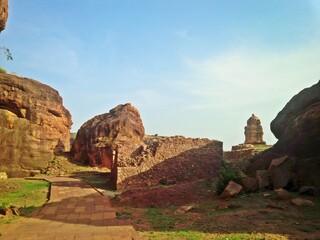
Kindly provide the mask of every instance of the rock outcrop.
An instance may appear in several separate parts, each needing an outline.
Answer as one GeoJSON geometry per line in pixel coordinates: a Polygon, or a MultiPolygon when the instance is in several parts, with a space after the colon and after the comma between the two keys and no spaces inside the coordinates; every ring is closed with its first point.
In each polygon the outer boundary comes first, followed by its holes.
{"type": "Polygon", "coordinates": [[[50,87],[32,79],[22,78],[7,74],[0,74],[0,167],[0,171],[4,171],[10,176],[15,176],[24,171],[41,169],[47,166],[48,162],[58,155],[70,149],[70,128],[72,123],[69,111],[63,106],[61,97],[58,92],[50,87]]]}
{"type": "MultiPolygon", "coordinates": [[[[292,176],[290,180],[286,179],[287,185],[281,187],[294,187],[297,189],[301,186],[308,185],[320,187],[320,100],[320,81],[316,84],[303,90],[292,98],[278,114],[271,124],[271,130],[278,139],[278,141],[273,147],[262,154],[254,158],[247,170],[250,173],[254,174],[257,169],[268,169],[273,160],[287,155],[285,164],[281,163],[281,167],[276,169],[283,172],[277,172],[278,176],[284,175],[288,176],[290,174],[292,176]]],[[[282,186],[284,181],[278,181],[282,186]]]]}
{"type": "Polygon", "coordinates": [[[108,113],[97,116],[85,123],[79,130],[71,151],[76,161],[93,166],[104,167],[111,169],[111,174],[115,188],[130,188],[156,185],[166,183],[171,184],[186,181],[195,180],[215,175],[219,169],[222,159],[222,142],[205,139],[193,139],[176,136],[174,137],[144,136],[144,128],[138,110],[130,104],[119,105],[108,113]]]}
{"type": "Polygon", "coordinates": [[[8,16],[8,0],[0,0],[0,32],[5,29],[8,16]]]}
{"type": "Polygon", "coordinates": [[[121,160],[129,158],[133,152],[137,149],[144,135],[144,127],[138,110],[130,104],[121,104],[107,113],[96,116],[82,125],[77,134],[72,147],[71,151],[76,161],[95,167],[105,167],[111,169],[116,152],[121,151],[121,160]]]}

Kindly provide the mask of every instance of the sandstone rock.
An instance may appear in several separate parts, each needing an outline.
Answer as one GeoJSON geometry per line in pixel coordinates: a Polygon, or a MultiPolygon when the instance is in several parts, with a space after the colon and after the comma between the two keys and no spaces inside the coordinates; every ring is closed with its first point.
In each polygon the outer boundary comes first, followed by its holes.
{"type": "Polygon", "coordinates": [[[258,182],[257,179],[250,177],[244,174],[244,175],[241,176],[241,181],[244,188],[247,192],[252,192],[256,190],[258,186],[258,182]]]}
{"type": "Polygon", "coordinates": [[[291,198],[291,194],[289,192],[282,188],[274,190],[276,199],[283,200],[287,200],[291,198]]]}
{"type": "Polygon", "coordinates": [[[247,125],[245,128],[245,144],[265,144],[265,142],[263,140],[263,131],[260,120],[258,117],[253,114],[252,115],[249,119],[248,118],[247,125]]]}
{"type": "Polygon", "coordinates": [[[47,166],[48,162],[56,156],[70,150],[70,128],[72,123],[70,113],[66,110],[62,104],[62,99],[58,92],[50,87],[32,79],[22,78],[7,74],[0,74],[0,153],[0,171],[5,171],[9,177],[23,170],[39,170],[47,166]]]}
{"type": "Polygon", "coordinates": [[[304,185],[312,185],[319,189],[320,185],[320,128],[320,81],[316,84],[303,90],[293,97],[279,113],[275,119],[271,122],[271,129],[278,141],[272,148],[255,158],[247,169],[248,172],[252,174],[258,169],[267,168],[273,159],[287,155],[289,157],[288,162],[295,175],[294,178],[295,187],[297,188],[304,185]]]}
{"type": "Polygon", "coordinates": [[[310,200],[305,199],[301,198],[293,198],[295,199],[291,199],[290,201],[293,205],[298,206],[304,206],[313,207],[314,205],[314,203],[310,200]]]}
{"type": "Polygon", "coordinates": [[[274,203],[271,203],[267,204],[267,207],[274,209],[285,210],[285,207],[282,206],[274,203]]]}
{"type": "Polygon", "coordinates": [[[178,208],[175,212],[175,214],[182,214],[187,212],[193,209],[194,207],[194,205],[185,205],[187,206],[182,206],[178,208]]]}
{"type": "Polygon", "coordinates": [[[18,208],[14,206],[11,206],[10,208],[13,214],[13,215],[20,216],[20,213],[18,208]]]}
{"type": "MultiPolygon", "coordinates": [[[[128,103],[129,104],[119,105],[115,108],[104,114],[96,116],[82,125],[78,132],[71,151],[75,160],[91,166],[106,167],[110,169],[112,168],[113,160],[116,154],[124,158],[129,158],[138,148],[144,135],[144,128],[138,110],[128,103]]],[[[122,159],[118,159],[118,164],[120,165],[122,159]]]]}
{"type": "Polygon", "coordinates": [[[8,0],[0,0],[0,32],[5,29],[8,16],[8,0]]]}
{"type": "Polygon", "coordinates": [[[231,207],[231,203],[227,202],[222,202],[224,203],[219,203],[217,207],[215,208],[218,210],[225,210],[230,208],[231,207]]]}
{"type": "Polygon", "coordinates": [[[269,174],[267,170],[257,170],[256,172],[256,176],[258,183],[259,190],[260,189],[266,188],[270,186],[269,174]]]}
{"type": "Polygon", "coordinates": [[[8,177],[6,173],[4,172],[0,172],[0,180],[3,179],[7,179],[8,177]]]}
{"type": "Polygon", "coordinates": [[[303,195],[307,195],[314,196],[316,192],[315,187],[311,186],[302,186],[299,190],[299,194],[303,195]]]}
{"type": "Polygon", "coordinates": [[[240,194],[241,191],[243,187],[240,185],[232,181],[230,181],[227,186],[224,190],[220,196],[221,197],[223,198],[227,198],[235,196],[239,194],[240,194]]]}
{"type": "Polygon", "coordinates": [[[4,207],[0,209],[0,214],[1,214],[9,218],[12,218],[13,217],[13,213],[11,209],[12,208],[4,207]]]}
{"type": "Polygon", "coordinates": [[[275,189],[282,188],[286,186],[292,178],[293,175],[290,168],[291,167],[289,163],[288,162],[288,156],[282,156],[284,157],[277,158],[272,160],[270,166],[269,165],[268,171],[271,177],[271,182],[274,188],[275,189]]]}

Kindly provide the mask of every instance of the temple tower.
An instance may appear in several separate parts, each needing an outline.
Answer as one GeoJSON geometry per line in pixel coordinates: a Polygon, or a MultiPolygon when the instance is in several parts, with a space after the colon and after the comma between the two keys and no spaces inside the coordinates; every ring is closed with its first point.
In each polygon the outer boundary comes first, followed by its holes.
{"type": "Polygon", "coordinates": [[[263,129],[259,118],[253,114],[252,115],[247,121],[247,125],[245,128],[245,144],[258,144],[265,145],[266,143],[267,142],[263,141],[263,129]]]}

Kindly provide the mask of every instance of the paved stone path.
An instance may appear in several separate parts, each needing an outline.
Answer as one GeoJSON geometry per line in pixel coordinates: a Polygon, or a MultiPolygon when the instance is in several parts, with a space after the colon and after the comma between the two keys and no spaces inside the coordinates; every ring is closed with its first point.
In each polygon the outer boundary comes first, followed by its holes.
{"type": "Polygon", "coordinates": [[[98,240],[102,239],[113,240],[138,240],[142,239],[135,231],[133,227],[120,220],[116,219],[115,210],[111,207],[111,203],[109,199],[98,192],[85,182],[78,179],[63,177],[49,177],[45,179],[51,182],[51,194],[49,202],[33,214],[30,218],[15,222],[5,225],[0,228],[0,240],[38,240],[42,239],[53,240],[98,240]]]}

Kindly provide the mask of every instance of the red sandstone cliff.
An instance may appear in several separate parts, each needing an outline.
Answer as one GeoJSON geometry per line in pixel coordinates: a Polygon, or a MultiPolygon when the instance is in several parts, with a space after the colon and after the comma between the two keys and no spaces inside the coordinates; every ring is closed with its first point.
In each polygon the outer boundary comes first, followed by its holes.
{"type": "Polygon", "coordinates": [[[22,78],[7,74],[0,74],[0,170],[12,175],[23,170],[41,169],[47,166],[48,162],[53,159],[56,155],[69,150],[70,146],[70,128],[72,123],[70,113],[62,104],[62,99],[58,92],[50,87],[32,79],[22,78]]]}

